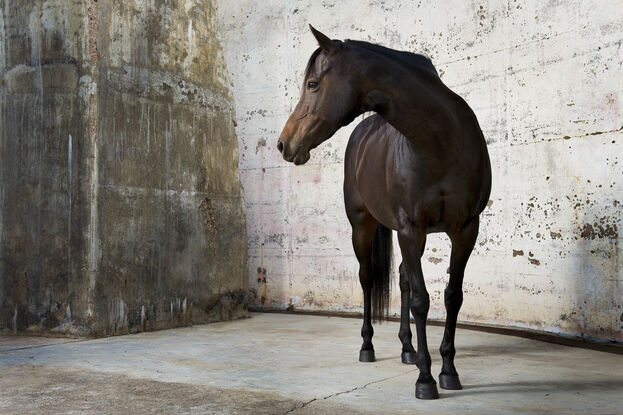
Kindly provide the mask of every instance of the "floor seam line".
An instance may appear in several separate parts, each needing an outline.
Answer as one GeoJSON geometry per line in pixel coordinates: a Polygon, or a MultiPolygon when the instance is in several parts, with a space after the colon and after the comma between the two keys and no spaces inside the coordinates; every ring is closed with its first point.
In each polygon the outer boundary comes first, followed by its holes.
{"type": "Polygon", "coordinates": [[[68,344],[72,343],[87,342],[85,341],[97,340],[95,339],[80,339],[76,340],[72,340],[59,343],[31,346],[14,348],[10,349],[0,350],[0,354],[9,352],[27,350],[39,348],[56,346],[68,344]]]}

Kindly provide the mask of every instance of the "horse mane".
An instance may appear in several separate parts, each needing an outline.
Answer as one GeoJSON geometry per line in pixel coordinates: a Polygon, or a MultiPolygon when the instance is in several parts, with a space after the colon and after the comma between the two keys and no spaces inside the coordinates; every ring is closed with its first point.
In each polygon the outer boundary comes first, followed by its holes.
{"type": "Polygon", "coordinates": [[[435,79],[439,77],[438,73],[430,58],[420,54],[392,49],[376,44],[363,41],[353,40],[345,40],[347,44],[362,48],[387,57],[402,63],[410,68],[419,72],[423,72],[435,75],[435,79]]]}
{"type": "MultiPolygon", "coordinates": [[[[423,55],[405,51],[400,51],[388,48],[380,45],[362,41],[348,39],[344,43],[357,47],[388,57],[405,65],[412,70],[429,75],[434,75],[434,78],[439,79],[439,75],[430,58],[423,55]]],[[[305,79],[310,76],[316,60],[322,51],[322,48],[317,48],[310,57],[305,70],[305,79]]]]}

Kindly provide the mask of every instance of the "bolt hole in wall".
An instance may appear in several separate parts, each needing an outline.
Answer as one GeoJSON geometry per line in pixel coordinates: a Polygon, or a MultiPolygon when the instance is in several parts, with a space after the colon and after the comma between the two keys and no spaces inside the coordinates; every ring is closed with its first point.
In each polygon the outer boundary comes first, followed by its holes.
{"type": "MultiPolygon", "coordinates": [[[[304,67],[316,44],[308,29],[309,23],[338,39],[359,39],[430,56],[445,83],[466,99],[477,115],[489,147],[493,172],[492,198],[483,214],[480,235],[466,271],[464,303],[459,317],[461,321],[529,328],[573,336],[622,342],[623,284],[621,230],[623,217],[623,147],[623,94],[617,86],[623,77],[622,31],[623,8],[606,1],[552,3],[535,1],[469,3],[452,0],[433,2],[298,2],[224,1],[219,1],[217,14],[236,107],[241,173],[247,213],[251,305],[269,308],[361,312],[362,298],[342,196],[343,158],[347,139],[362,116],[313,151],[311,159],[304,167],[287,164],[276,149],[278,135],[299,97],[304,67]]],[[[431,297],[430,319],[445,318],[442,295],[447,279],[450,245],[444,234],[429,235],[422,265],[431,297]]],[[[391,313],[399,313],[398,278],[394,278],[391,313]]],[[[400,253],[394,252],[395,275],[400,253]]]]}

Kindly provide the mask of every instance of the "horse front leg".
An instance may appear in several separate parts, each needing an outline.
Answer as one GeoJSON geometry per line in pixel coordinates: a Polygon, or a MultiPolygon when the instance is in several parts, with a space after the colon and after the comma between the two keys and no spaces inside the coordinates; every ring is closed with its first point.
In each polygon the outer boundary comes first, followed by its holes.
{"type": "Polygon", "coordinates": [[[371,303],[372,281],[371,253],[374,234],[377,224],[375,220],[366,212],[361,212],[352,220],[353,232],[352,240],[354,250],[360,266],[359,271],[359,277],[363,292],[364,302],[364,310],[363,323],[361,331],[363,342],[360,352],[359,361],[364,362],[375,362],[375,354],[372,342],[372,338],[374,333],[371,320],[371,303]]]}
{"type": "Polygon", "coordinates": [[[447,314],[443,339],[439,350],[443,361],[442,368],[439,378],[439,383],[441,388],[451,390],[458,390],[463,388],[454,364],[454,359],[456,351],[454,341],[458,314],[463,301],[463,295],[462,286],[465,268],[474,246],[478,235],[479,223],[479,219],[476,218],[456,234],[450,235],[452,247],[450,266],[450,276],[448,285],[444,292],[444,300],[447,314]]]}
{"type": "Polygon", "coordinates": [[[406,269],[411,290],[410,301],[411,311],[415,319],[417,340],[417,358],[416,363],[420,372],[416,385],[415,396],[419,399],[435,399],[439,397],[435,380],[431,374],[431,359],[427,344],[426,333],[426,322],[430,304],[429,294],[426,289],[421,266],[421,255],[426,239],[425,232],[414,227],[409,227],[398,232],[398,237],[403,258],[406,264],[406,269]]]}
{"type": "Polygon", "coordinates": [[[416,364],[416,353],[412,343],[412,333],[410,327],[410,306],[409,302],[410,296],[410,287],[407,274],[404,263],[401,263],[399,269],[400,279],[399,283],[401,294],[401,308],[400,327],[398,336],[402,344],[402,348],[401,359],[403,364],[416,364]]]}

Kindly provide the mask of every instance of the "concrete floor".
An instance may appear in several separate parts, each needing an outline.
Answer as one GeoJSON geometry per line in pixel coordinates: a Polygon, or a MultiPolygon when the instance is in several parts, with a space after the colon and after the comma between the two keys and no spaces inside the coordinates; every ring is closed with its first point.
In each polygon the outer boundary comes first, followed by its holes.
{"type": "MultiPolygon", "coordinates": [[[[250,319],[178,329],[93,340],[76,340],[5,336],[0,338],[0,414],[78,413],[83,414],[150,413],[219,414],[442,414],[446,413],[479,414],[587,413],[594,414],[623,414],[623,356],[474,331],[457,330],[457,364],[465,389],[460,391],[440,391],[441,400],[421,401],[413,398],[417,368],[400,364],[400,344],[397,338],[398,323],[376,324],[374,341],[378,362],[361,364],[357,361],[360,344],[360,320],[354,319],[275,314],[252,314],[250,319]]],[[[442,327],[429,327],[434,374],[440,371],[440,357],[436,350],[442,335],[442,327]]]]}

